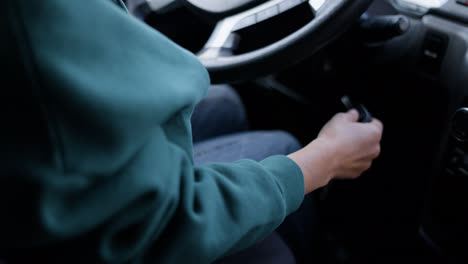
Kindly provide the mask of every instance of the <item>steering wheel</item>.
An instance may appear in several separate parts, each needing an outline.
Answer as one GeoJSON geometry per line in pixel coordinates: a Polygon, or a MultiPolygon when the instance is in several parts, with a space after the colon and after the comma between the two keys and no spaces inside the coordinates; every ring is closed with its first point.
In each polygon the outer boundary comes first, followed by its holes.
{"type": "Polygon", "coordinates": [[[371,4],[373,0],[163,0],[146,0],[151,6],[151,2],[160,2],[159,6],[155,6],[151,9],[163,9],[175,4],[184,4],[197,11],[200,16],[215,17],[218,21],[209,39],[201,51],[197,55],[210,74],[213,83],[228,82],[251,79],[278,71],[309,57],[345,31],[371,4]],[[294,9],[300,8],[309,9],[313,15],[307,23],[294,32],[275,42],[251,51],[241,54],[233,54],[231,50],[236,40],[236,32],[249,27],[254,28],[257,24],[294,9]]]}

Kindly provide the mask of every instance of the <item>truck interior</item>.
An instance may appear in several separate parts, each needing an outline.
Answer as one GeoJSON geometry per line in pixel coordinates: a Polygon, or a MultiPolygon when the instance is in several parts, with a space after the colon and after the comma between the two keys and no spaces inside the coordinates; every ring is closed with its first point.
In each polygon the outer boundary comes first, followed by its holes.
{"type": "Polygon", "coordinates": [[[126,4],[131,13],[198,56],[209,72],[213,83],[228,83],[238,91],[246,106],[251,129],[281,129],[293,133],[304,145],[313,140],[324,123],[336,113],[345,110],[340,98],[347,94],[355,103],[364,105],[372,115],[383,121],[385,127],[381,155],[359,179],[351,181],[335,181],[328,187],[315,191],[320,242],[310,254],[309,263],[468,263],[468,70],[468,2],[464,0],[241,0],[234,1],[198,0],[127,0],[126,4]]]}

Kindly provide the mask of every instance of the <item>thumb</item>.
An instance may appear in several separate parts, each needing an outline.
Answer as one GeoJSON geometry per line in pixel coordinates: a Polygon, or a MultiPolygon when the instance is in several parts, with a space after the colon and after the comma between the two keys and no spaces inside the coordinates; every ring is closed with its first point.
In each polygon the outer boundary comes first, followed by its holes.
{"type": "Polygon", "coordinates": [[[350,109],[349,111],[345,113],[345,119],[350,121],[353,122],[357,122],[359,119],[359,112],[355,109],[350,109]]]}

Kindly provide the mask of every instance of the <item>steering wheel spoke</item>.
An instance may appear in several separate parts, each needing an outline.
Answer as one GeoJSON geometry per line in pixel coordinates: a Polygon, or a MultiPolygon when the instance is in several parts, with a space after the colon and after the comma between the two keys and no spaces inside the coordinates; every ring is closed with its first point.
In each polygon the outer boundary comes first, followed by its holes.
{"type": "Polygon", "coordinates": [[[371,4],[372,0],[269,0],[249,9],[236,14],[225,17],[217,23],[210,37],[202,49],[197,55],[201,61],[210,73],[213,82],[227,82],[252,79],[266,74],[270,74],[304,59],[311,55],[337,37],[349,27],[371,4]],[[269,24],[262,22],[271,20],[273,24],[295,14],[294,10],[299,11],[300,15],[304,11],[311,14],[310,18],[303,19],[304,24],[297,29],[291,28],[291,32],[284,36],[279,35],[279,40],[275,40],[271,44],[266,40],[258,42],[266,44],[253,50],[248,49],[243,53],[241,48],[235,50],[241,39],[241,35],[248,41],[247,36],[256,38],[251,34],[269,24]],[[283,14],[286,15],[273,22],[273,18],[283,14]],[[245,37],[244,32],[249,32],[245,37]],[[285,13],[291,11],[290,15],[285,13]]]}
{"type": "Polygon", "coordinates": [[[310,0],[309,3],[312,8],[316,11],[317,11],[325,4],[326,0],[310,0]]]}
{"type": "Polygon", "coordinates": [[[160,13],[165,13],[178,7],[184,4],[183,3],[182,0],[134,0],[127,2],[127,7],[130,13],[139,18],[143,20],[148,14],[152,12],[162,14],[160,13]]]}
{"type": "Polygon", "coordinates": [[[209,59],[218,58],[224,56],[228,56],[232,55],[232,51],[236,46],[239,40],[239,38],[236,32],[243,29],[250,27],[297,7],[302,6],[306,8],[311,7],[314,13],[322,7],[326,0],[272,0],[256,7],[238,14],[225,18],[218,22],[211,36],[203,48],[198,55],[201,59],[209,59]],[[308,1],[309,5],[305,4],[308,1]]]}

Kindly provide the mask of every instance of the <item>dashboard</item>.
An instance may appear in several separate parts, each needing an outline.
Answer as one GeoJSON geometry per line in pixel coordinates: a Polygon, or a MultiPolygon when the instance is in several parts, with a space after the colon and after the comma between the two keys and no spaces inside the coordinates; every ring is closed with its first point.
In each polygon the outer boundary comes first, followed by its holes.
{"type": "Polygon", "coordinates": [[[444,115],[442,137],[439,143],[438,153],[434,156],[434,174],[431,180],[430,189],[426,198],[426,205],[421,219],[420,234],[428,244],[434,248],[444,259],[454,261],[453,263],[468,263],[468,254],[465,249],[468,244],[468,197],[466,193],[468,186],[468,0],[381,0],[398,13],[405,15],[411,20],[412,28],[410,33],[385,43],[387,55],[408,61],[414,72],[421,75],[435,83],[439,83],[447,99],[447,108],[444,115]]]}
{"type": "Polygon", "coordinates": [[[397,5],[407,9],[411,11],[422,11],[426,10],[426,11],[431,8],[439,8],[445,4],[449,0],[394,0],[393,3],[397,5]]]}
{"type": "Polygon", "coordinates": [[[388,2],[394,6],[398,10],[403,13],[410,15],[417,16],[422,16],[428,14],[433,14],[456,20],[463,23],[468,23],[468,0],[388,0],[388,2]]]}

